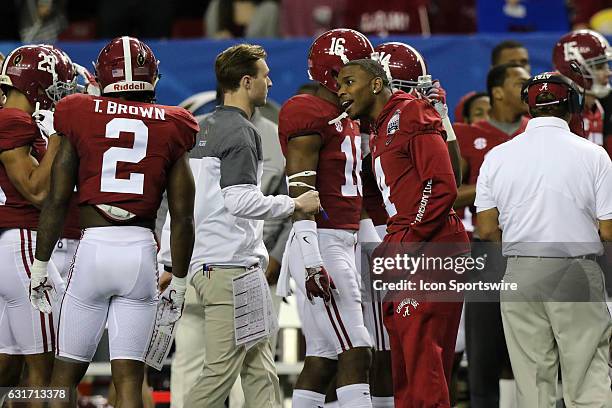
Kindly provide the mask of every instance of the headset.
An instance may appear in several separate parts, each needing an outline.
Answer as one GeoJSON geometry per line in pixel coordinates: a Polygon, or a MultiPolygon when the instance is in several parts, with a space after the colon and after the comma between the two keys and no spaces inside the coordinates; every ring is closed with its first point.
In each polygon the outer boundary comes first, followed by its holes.
{"type": "Polygon", "coordinates": [[[530,78],[522,87],[521,92],[521,98],[526,104],[528,101],[528,91],[531,86],[543,83],[552,83],[565,86],[568,90],[568,109],[570,113],[581,113],[584,105],[584,91],[581,91],[573,81],[558,73],[543,73],[530,78]]]}

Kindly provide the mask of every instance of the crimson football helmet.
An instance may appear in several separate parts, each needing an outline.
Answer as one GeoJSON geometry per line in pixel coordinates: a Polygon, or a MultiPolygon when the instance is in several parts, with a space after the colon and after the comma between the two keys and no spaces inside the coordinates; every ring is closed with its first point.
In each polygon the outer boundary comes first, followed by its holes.
{"type": "Polygon", "coordinates": [[[49,110],[63,97],[73,92],[76,86],[74,69],[69,57],[62,51],[55,47],[46,45],[25,45],[17,48],[11,52],[3,63],[0,75],[0,86],[15,88],[24,94],[35,110],[42,109],[49,110]]]}
{"type": "Polygon", "coordinates": [[[57,82],[55,89],[50,90],[55,103],[66,96],[76,92],[77,86],[77,74],[75,66],[66,52],[52,45],[43,44],[42,46],[50,49],[57,57],[57,62],[56,71],[65,73],[65,79],[57,82]]]}
{"type": "Polygon", "coordinates": [[[148,45],[134,37],[123,36],[111,40],[99,53],[95,66],[95,73],[97,81],[100,85],[102,94],[139,91],[154,91],[159,77],[158,66],[159,62],[148,45]]]}
{"type": "Polygon", "coordinates": [[[375,49],[375,56],[385,69],[391,78],[391,86],[409,92],[420,85],[419,78],[428,75],[426,63],[421,54],[415,49],[409,45],[399,42],[388,42],[378,45],[375,49]]]}
{"type": "Polygon", "coordinates": [[[314,40],[310,48],[308,56],[308,72],[310,79],[314,80],[318,82],[334,93],[338,91],[338,86],[336,78],[343,65],[353,60],[370,58],[374,51],[372,45],[365,35],[357,31],[349,29],[333,29],[322,34],[314,40]]]}
{"type": "Polygon", "coordinates": [[[608,62],[612,60],[612,51],[606,38],[597,32],[586,29],[571,32],[563,36],[555,45],[553,51],[553,63],[556,70],[573,81],[591,94],[599,98],[607,96],[610,92],[609,80],[605,85],[597,81],[597,71],[602,69],[609,70],[608,62]]]}

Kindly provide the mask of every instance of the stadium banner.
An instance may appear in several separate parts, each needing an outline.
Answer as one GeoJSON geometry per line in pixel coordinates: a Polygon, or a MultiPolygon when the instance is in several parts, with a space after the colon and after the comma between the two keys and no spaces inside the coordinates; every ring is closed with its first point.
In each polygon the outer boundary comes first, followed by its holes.
{"type": "MultiPolygon", "coordinates": [[[[271,70],[272,87],[269,98],[281,104],[294,94],[299,85],[309,81],[307,71],[307,55],[312,38],[285,40],[209,40],[205,39],[189,40],[147,40],[160,61],[160,70],[162,77],[157,87],[158,103],[172,105],[177,104],[196,93],[215,89],[214,59],[221,51],[234,44],[244,41],[262,45],[268,53],[267,62],[271,70]]],[[[503,40],[513,39],[524,43],[529,52],[532,72],[537,73],[550,70],[553,45],[564,32],[520,34],[516,33],[496,34],[482,34],[463,36],[404,37],[371,38],[373,45],[388,41],[402,41],[410,44],[423,53],[433,78],[441,81],[443,87],[447,90],[449,110],[452,116],[455,105],[462,96],[473,90],[486,91],[486,77],[490,64],[490,54],[493,47],[503,40]]],[[[91,42],[57,43],[57,45],[68,53],[74,61],[93,71],[92,62],[96,60],[99,50],[106,44],[105,40],[91,42]]],[[[0,51],[6,55],[20,43],[0,42],[0,51]]]]}

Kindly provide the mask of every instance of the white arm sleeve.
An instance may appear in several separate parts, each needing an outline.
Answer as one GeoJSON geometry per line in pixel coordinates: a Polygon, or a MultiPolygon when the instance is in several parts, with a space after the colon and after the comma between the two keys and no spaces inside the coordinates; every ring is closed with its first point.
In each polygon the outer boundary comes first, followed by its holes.
{"type": "Polygon", "coordinates": [[[264,196],[259,187],[253,184],[236,184],[221,189],[224,201],[224,205],[231,214],[237,217],[260,220],[271,219],[285,218],[293,214],[295,205],[293,199],[286,195],[270,196],[264,196]]]}

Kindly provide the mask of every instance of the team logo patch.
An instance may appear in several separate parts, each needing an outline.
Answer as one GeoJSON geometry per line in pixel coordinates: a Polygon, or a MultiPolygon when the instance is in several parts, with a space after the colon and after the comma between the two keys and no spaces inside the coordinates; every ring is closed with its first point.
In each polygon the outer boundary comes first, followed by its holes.
{"type": "Polygon", "coordinates": [[[393,134],[400,129],[400,110],[396,110],[394,114],[389,121],[387,125],[387,138],[385,142],[385,146],[389,146],[391,143],[393,138],[393,134]]]}
{"type": "Polygon", "coordinates": [[[410,316],[410,308],[412,307],[413,310],[416,310],[419,305],[419,304],[415,299],[411,298],[406,298],[401,301],[399,305],[397,306],[396,311],[398,314],[402,314],[402,317],[406,317],[410,316]]]}
{"type": "Polygon", "coordinates": [[[480,150],[485,149],[487,146],[487,140],[483,137],[479,137],[475,139],[473,144],[475,149],[480,150]]]}
{"type": "Polygon", "coordinates": [[[19,65],[23,59],[23,58],[22,54],[18,54],[14,59],[14,63],[15,65],[19,65]]]}
{"type": "Polygon", "coordinates": [[[141,67],[145,64],[145,58],[144,54],[141,53],[137,55],[136,61],[138,66],[141,67]]]}
{"type": "Polygon", "coordinates": [[[389,121],[387,127],[387,134],[388,136],[394,134],[398,129],[399,131],[400,123],[400,110],[397,110],[389,121]]]}
{"type": "Polygon", "coordinates": [[[335,122],[335,127],[337,131],[337,132],[341,133],[343,131],[343,127],[341,122],[335,122]]]}

